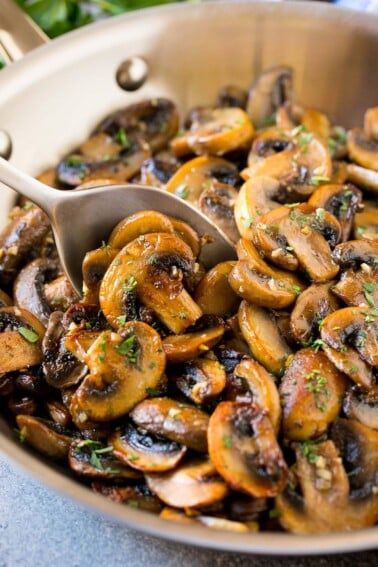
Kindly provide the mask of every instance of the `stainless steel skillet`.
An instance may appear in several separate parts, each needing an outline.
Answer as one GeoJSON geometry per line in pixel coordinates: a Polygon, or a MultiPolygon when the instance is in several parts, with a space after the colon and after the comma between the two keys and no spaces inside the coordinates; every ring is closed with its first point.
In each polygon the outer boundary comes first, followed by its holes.
{"type": "MultiPolygon", "coordinates": [[[[315,2],[218,2],[171,6],[123,16],[88,27],[42,46],[0,73],[0,128],[8,132],[13,144],[12,163],[30,174],[35,174],[54,163],[66,152],[87,136],[95,124],[110,111],[127,104],[151,96],[167,96],[178,102],[181,111],[195,104],[211,102],[220,86],[233,82],[247,87],[262,69],[279,63],[290,64],[295,68],[297,97],[306,104],[326,110],[334,119],[347,126],[361,123],[365,107],[377,104],[378,80],[376,65],[378,58],[378,17],[346,11],[315,2]],[[120,89],[115,78],[119,64],[133,57],[143,58],[147,66],[147,79],[140,89],[130,92],[120,89]]],[[[378,527],[357,532],[304,537],[280,533],[245,534],[227,533],[170,523],[140,511],[114,504],[94,494],[71,478],[64,472],[18,444],[8,426],[0,420],[0,447],[3,452],[44,482],[83,503],[128,525],[158,536],[218,549],[267,554],[309,554],[348,551],[377,547],[378,527]]],[[[0,197],[3,222],[13,197],[7,192],[7,199],[0,197]]],[[[0,1],[0,27],[5,3],[0,1]]]]}

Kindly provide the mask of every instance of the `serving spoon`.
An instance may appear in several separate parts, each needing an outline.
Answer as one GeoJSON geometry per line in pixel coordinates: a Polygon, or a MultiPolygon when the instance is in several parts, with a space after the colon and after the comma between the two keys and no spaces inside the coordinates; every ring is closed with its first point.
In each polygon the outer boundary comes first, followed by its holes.
{"type": "Polygon", "coordinates": [[[207,269],[220,262],[236,258],[235,249],[222,231],[198,210],[173,194],[151,187],[127,184],[100,186],[94,188],[62,191],[48,186],[19,170],[0,156],[0,181],[39,206],[47,215],[51,223],[60,260],[63,268],[76,291],[81,295],[82,291],[82,263],[86,252],[99,247],[106,240],[117,223],[125,217],[142,210],[154,210],[185,221],[202,236],[206,236],[209,243],[203,246],[199,259],[207,269]]]}

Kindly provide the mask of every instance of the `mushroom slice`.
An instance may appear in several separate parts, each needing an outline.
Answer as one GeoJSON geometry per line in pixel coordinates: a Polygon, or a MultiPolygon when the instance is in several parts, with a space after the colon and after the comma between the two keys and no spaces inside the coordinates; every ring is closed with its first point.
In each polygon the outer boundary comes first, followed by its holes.
{"type": "Polygon", "coordinates": [[[335,185],[326,184],[316,189],[309,199],[308,204],[317,208],[322,208],[329,212],[338,219],[342,231],[341,238],[342,242],[348,240],[352,227],[354,216],[362,201],[362,192],[352,185],[333,184],[335,185]]]}
{"type": "Polygon", "coordinates": [[[170,363],[186,362],[195,358],[209,351],[212,347],[216,345],[222,337],[224,333],[224,328],[221,324],[204,330],[196,331],[180,335],[170,335],[163,339],[163,345],[167,360],[170,363]]]}
{"type": "Polygon", "coordinates": [[[365,207],[363,212],[356,213],[353,224],[354,236],[357,239],[364,239],[369,240],[378,241],[378,214],[377,207],[371,206],[365,202],[365,207]]]}
{"type": "Polygon", "coordinates": [[[344,269],[350,267],[355,269],[362,266],[362,264],[373,267],[375,265],[378,254],[378,242],[363,239],[361,240],[352,240],[338,245],[333,252],[333,257],[338,264],[344,269]]]}
{"type": "Polygon", "coordinates": [[[316,208],[306,204],[302,204],[291,207],[280,207],[263,215],[257,225],[253,227],[254,237],[254,242],[259,251],[263,253],[274,263],[286,269],[295,269],[295,259],[313,281],[322,282],[327,281],[335,277],[339,270],[332,257],[331,250],[340,240],[341,234],[341,227],[336,218],[330,213],[321,208],[316,208]]]}
{"type": "Polygon", "coordinates": [[[20,266],[39,248],[50,229],[50,224],[48,219],[44,212],[37,207],[33,206],[32,208],[26,211],[18,208],[14,213],[11,221],[5,229],[0,235],[0,285],[5,286],[9,285],[13,280],[20,266]]]}
{"type": "Polygon", "coordinates": [[[45,325],[47,324],[51,311],[46,298],[44,287],[47,281],[54,279],[58,274],[58,263],[47,258],[37,258],[31,262],[20,271],[14,283],[14,298],[17,306],[28,310],[45,325]]]}
{"type": "Polygon", "coordinates": [[[180,167],[176,173],[171,178],[165,187],[167,191],[175,194],[193,205],[197,206],[199,198],[203,190],[207,188],[212,181],[216,181],[234,186],[241,180],[236,166],[225,159],[212,156],[201,156],[190,160],[180,167]]]}
{"type": "Polygon", "coordinates": [[[256,249],[251,241],[242,238],[237,245],[237,252],[239,260],[232,269],[228,278],[231,287],[237,295],[254,304],[262,306],[281,309],[287,307],[293,303],[298,295],[304,288],[303,284],[296,275],[271,266],[266,263],[256,249]]]}
{"type": "Polygon", "coordinates": [[[148,159],[142,164],[140,181],[144,185],[152,186],[158,188],[164,188],[169,179],[176,173],[181,164],[174,154],[167,151],[154,156],[154,157],[148,159]]]}
{"type": "Polygon", "coordinates": [[[344,412],[348,418],[355,419],[361,423],[378,431],[378,386],[374,386],[368,391],[356,385],[354,385],[348,390],[344,399],[343,408],[344,412]]]}
{"type": "Polygon", "coordinates": [[[331,127],[330,122],[327,116],[323,113],[315,109],[309,108],[304,110],[304,112],[301,118],[301,123],[306,130],[320,137],[320,138],[327,139],[331,134],[331,127]]]}
{"type": "Polygon", "coordinates": [[[276,439],[272,425],[264,410],[254,403],[232,402],[220,402],[210,418],[208,433],[209,452],[210,457],[219,473],[233,489],[245,492],[257,498],[276,496],[284,487],[289,473],[281,451],[276,439]]]}
{"type": "Polygon", "coordinates": [[[63,403],[58,400],[53,399],[46,401],[45,406],[47,412],[50,418],[56,423],[64,427],[68,427],[72,422],[71,416],[67,407],[63,403]]]}
{"type": "Polygon", "coordinates": [[[280,206],[278,202],[274,199],[278,197],[280,190],[280,184],[278,180],[272,177],[262,175],[255,178],[250,179],[244,183],[240,190],[236,199],[234,211],[236,223],[240,234],[243,238],[250,239],[253,237],[252,226],[257,223],[262,215],[271,210],[280,206]]]}
{"type": "Polygon", "coordinates": [[[129,415],[139,428],[145,430],[149,433],[161,436],[182,445],[200,452],[207,452],[207,431],[209,418],[207,414],[196,407],[180,403],[175,400],[167,398],[155,398],[144,400],[135,407],[129,415]]]}
{"type": "Polygon", "coordinates": [[[332,363],[323,352],[314,352],[311,348],[299,350],[291,359],[290,363],[285,370],[280,387],[280,391],[282,410],[282,427],[285,438],[293,440],[302,440],[316,438],[326,432],[329,425],[338,415],[342,406],[343,395],[347,386],[347,381],[345,377],[332,363]]]}
{"type": "Polygon", "coordinates": [[[24,309],[16,307],[4,307],[0,309],[0,350],[1,354],[0,365],[0,374],[39,364],[42,362],[41,342],[45,332],[45,328],[37,318],[31,313],[24,309]]]}
{"type": "Polygon", "coordinates": [[[227,401],[246,402],[254,402],[260,407],[267,412],[267,415],[271,422],[277,436],[280,424],[281,411],[279,394],[274,379],[271,374],[267,372],[263,366],[253,359],[244,359],[234,369],[232,374],[227,376],[227,385],[225,395],[227,401]]]}
{"type": "Polygon", "coordinates": [[[286,150],[290,150],[294,148],[294,142],[291,137],[289,132],[286,131],[282,128],[269,128],[260,132],[255,135],[251,149],[248,156],[248,166],[253,166],[253,164],[259,162],[268,157],[286,150]]]}
{"type": "Polygon", "coordinates": [[[359,186],[363,189],[366,189],[370,191],[375,194],[378,194],[378,172],[371,169],[364,168],[355,164],[349,163],[346,165],[347,180],[359,186]]]}
{"type": "Polygon", "coordinates": [[[87,158],[97,161],[101,161],[105,159],[110,159],[116,157],[121,152],[124,147],[122,144],[114,139],[109,135],[105,133],[99,133],[91,136],[83,143],[79,147],[79,152],[87,158]]]}
{"type": "Polygon", "coordinates": [[[108,245],[113,248],[120,249],[135,239],[146,234],[159,232],[164,233],[169,233],[174,234],[174,228],[170,219],[165,215],[156,211],[144,210],[127,217],[118,223],[112,232],[108,240],[108,245]]]}
{"type": "Polygon", "coordinates": [[[209,270],[200,282],[195,291],[194,298],[204,314],[218,315],[223,316],[230,315],[236,311],[240,301],[238,297],[230,286],[228,279],[229,274],[236,264],[236,261],[226,261],[218,264],[209,270]]]}
{"type": "Polygon", "coordinates": [[[369,389],[375,384],[373,369],[378,366],[378,331],[377,310],[363,307],[349,307],[335,311],[322,320],[321,337],[324,343],[323,348],[329,359],[334,363],[337,368],[346,374],[355,382],[364,388],[369,389]]]}
{"type": "Polygon", "coordinates": [[[68,455],[68,460],[70,468],[76,473],[82,476],[99,479],[119,480],[124,479],[136,479],[141,478],[141,474],[134,469],[124,464],[114,457],[112,446],[104,446],[103,442],[89,439],[83,440],[76,440],[71,443],[68,455]]]}
{"type": "Polygon", "coordinates": [[[268,121],[271,120],[277,110],[285,103],[291,104],[293,99],[293,70],[287,66],[277,66],[266,70],[258,75],[258,77],[249,91],[246,110],[256,128],[260,128],[266,126],[268,121]]]}
{"type": "MultiPolygon", "coordinates": [[[[344,467],[349,476],[350,490],[350,498],[358,501],[366,498],[374,494],[378,485],[378,432],[363,424],[355,420],[340,418],[333,424],[331,433],[332,439],[342,458],[344,467]]],[[[376,495],[377,503],[378,504],[378,495],[376,495]]],[[[377,506],[377,519],[378,517],[378,505],[377,506]]]]}
{"type": "Polygon", "coordinates": [[[66,275],[62,274],[50,282],[44,285],[44,294],[51,311],[57,310],[64,311],[68,309],[73,304],[78,302],[80,298],[66,275]]]}
{"type": "Polygon", "coordinates": [[[56,388],[64,388],[78,384],[87,373],[87,366],[78,360],[66,347],[65,343],[66,337],[65,338],[66,329],[62,323],[63,319],[63,312],[56,311],[51,314],[42,343],[43,360],[42,365],[43,374],[47,383],[56,388]]]}
{"type": "Polygon", "coordinates": [[[241,177],[246,180],[263,175],[272,177],[278,180],[282,189],[287,196],[286,200],[291,202],[305,200],[312,194],[316,186],[329,182],[332,174],[332,162],[328,146],[324,141],[309,134],[302,133],[298,136],[295,131],[288,137],[294,142],[294,149],[287,149],[251,163],[241,173],[241,177]]]}
{"type": "Polygon", "coordinates": [[[110,436],[109,441],[113,447],[114,455],[121,461],[125,463],[134,469],[146,472],[161,472],[174,469],[186,452],[186,447],[160,436],[151,434],[144,429],[137,427],[132,422],[128,422],[118,429],[110,436]]]}
{"type": "Polygon", "coordinates": [[[216,469],[211,461],[204,457],[187,460],[178,466],[175,470],[160,474],[146,473],[145,478],[148,486],[166,505],[178,508],[199,508],[207,506],[220,501],[227,495],[228,491],[227,485],[219,476],[216,469]]]}
{"type": "Polygon", "coordinates": [[[367,109],[364,119],[364,129],[355,128],[349,131],[347,137],[347,144],[349,155],[357,164],[378,172],[378,107],[367,109]]]}
{"type": "Polygon", "coordinates": [[[194,123],[186,135],[188,147],[196,154],[209,154],[217,156],[223,155],[250,142],[254,131],[253,126],[248,116],[244,110],[236,107],[225,107],[213,109],[209,120],[200,124],[194,123]]]}
{"type": "Polygon", "coordinates": [[[175,104],[168,99],[162,98],[153,98],[129,105],[125,108],[112,113],[103,120],[96,129],[96,132],[104,132],[111,135],[125,148],[136,137],[143,139],[148,143],[152,151],[156,152],[165,147],[170,139],[174,136],[177,131],[179,121],[178,114],[175,104]]]}
{"type": "Polygon", "coordinates": [[[247,92],[239,86],[233,84],[222,87],[218,93],[216,107],[229,107],[245,109],[247,100],[247,92]]]}
{"type": "Polygon", "coordinates": [[[72,440],[72,432],[68,432],[66,429],[51,421],[32,416],[24,415],[17,415],[16,420],[20,433],[20,437],[42,454],[56,460],[61,460],[66,459],[72,440]]]}
{"type": "Polygon", "coordinates": [[[199,198],[198,207],[211,221],[219,227],[232,243],[236,243],[240,237],[234,217],[234,206],[238,193],[236,189],[229,185],[212,181],[207,188],[203,190],[199,198]]]}
{"type": "Polygon", "coordinates": [[[139,484],[131,486],[123,486],[111,485],[98,481],[94,481],[91,486],[95,493],[101,494],[110,500],[119,504],[125,504],[130,506],[130,507],[155,513],[159,513],[162,508],[162,502],[143,484],[139,484]]]}
{"type": "Polygon", "coordinates": [[[116,257],[108,269],[101,283],[100,290],[100,305],[105,316],[111,325],[118,329],[122,324],[122,316],[124,316],[124,296],[129,290],[134,291],[141,302],[154,311],[159,319],[174,333],[180,333],[195,322],[202,314],[201,310],[191,297],[184,287],[182,279],[193,271],[195,262],[191,249],[177,236],[166,233],[153,233],[134,240],[127,245],[116,257]]]}
{"type": "Polygon", "coordinates": [[[239,308],[238,315],[239,323],[242,334],[256,360],[262,364],[268,371],[279,376],[282,372],[287,358],[291,353],[291,349],[278,329],[273,313],[266,309],[250,304],[246,301],[242,301],[239,308]]]}
{"type": "Polygon", "coordinates": [[[342,272],[340,279],[334,287],[332,291],[349,306],[371,306],[378,305],[378,269],[367,265],[364,265],[362,269],[356,270],[352,268],[342,272]]]}
{"type": "Polygon", "coordinates": [[[169,376],[170,381],[174,384],[177,389],[193,402],[200,405],[210,402],[219,396],[225,388],[226,382],[226,374],[223,365],[220,364],[217,359],[209,358],[197,358],[182,365],[171,368],[169,376]]]}
{"type": "Polygon", "coordinates": [[[285,491],[278,495],[276,499],[276,506],[280,513],[280,523],[286,529],[297,534],[312,534],[359,529],[373,525],[377,519],[378,511],[378,495],[373,495],[367,500],[358,502],[349,500],[349,481],[341,461],[339,453],[332,441],[326,441],[312,446],[308,444],[296,447],[296,464],[297,476],[303,496],[299,495],[291,489],[289,482],[285,491]]]}
{"type": "Polygon", "coordinates": [[[334,289],[334,282],[329,282],[322,284],[312,284],[300,294],[292,311],[290,317],[290,328],[292,336],[297,342],[303,346],[309,345],[318,337],[319,329],[319,325],[326,316],[335,311],[340,307],[340,303],[333,293],[334,289]]]}
{"type": "Polygon", "coordinates": [[[75,422],[83,423],[88,420],[101,421],[110,421],[126,414],[138,403],[147,397],[149,389],[157,388],[165,368],[165,356],[162,343],[159,335],[153,328],[143,322],[128,322],[122,330],[122,337],[118,334],[108,331],[103,332],[90,348],[85,358],[90,371],[74,394],[71,403],[71,412],[75,422]]]}
{"type": "Polygon", "coordinates": [[[82,264],[83,286],[83,303],[96,305],[99,301],[99,291],[102,279],[111,263],[119,252],[119,249],[111,247],[111,245],[105,245],[105,242],[103,247],[94,250],[88,251],[85,256],[82,264]]]}

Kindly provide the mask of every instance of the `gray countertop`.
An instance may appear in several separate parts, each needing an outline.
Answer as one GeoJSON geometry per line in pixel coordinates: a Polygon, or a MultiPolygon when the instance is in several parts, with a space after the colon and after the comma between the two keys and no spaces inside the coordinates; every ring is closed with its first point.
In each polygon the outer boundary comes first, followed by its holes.
{"type": "Polygon", "coordinates": [[[0,457],[0,567],[43,567],[52,565],[56,567],[93,567],[106,565],[110,567],[124,566],[145,567],[258,567],[371,567],[377,563],[377,551],[322,557],[296,558],[273,558],[209,551],[190,546],[175,544],[135,532],[90,511],[43,486],[7,461],[0,457]]]}

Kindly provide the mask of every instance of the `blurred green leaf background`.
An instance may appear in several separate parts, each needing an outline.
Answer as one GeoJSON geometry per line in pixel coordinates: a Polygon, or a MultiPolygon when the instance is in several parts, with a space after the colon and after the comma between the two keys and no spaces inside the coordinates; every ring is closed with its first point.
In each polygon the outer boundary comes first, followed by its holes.
{"type": "Polygon", "coordinates": [[[96,20],[134,10],[158,5],[175,3],[173,1],[197,1],[195,0],[94,0],[90,1],[70,0],[17,0],[18,4],[25,10],[46,33],[50,37],[52,38],[92,22],[96,20]]]}

